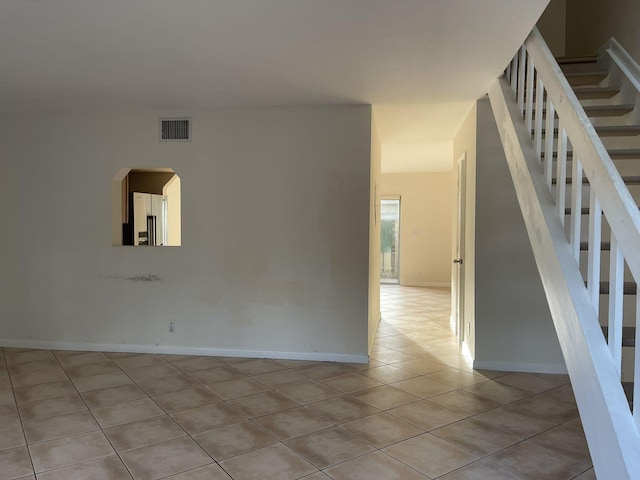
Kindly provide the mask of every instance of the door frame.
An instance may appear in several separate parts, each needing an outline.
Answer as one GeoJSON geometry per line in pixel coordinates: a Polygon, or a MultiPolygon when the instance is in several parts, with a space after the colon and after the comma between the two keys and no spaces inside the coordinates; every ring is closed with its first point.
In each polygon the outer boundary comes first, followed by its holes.
{"type": "Polygon", "coordinates": [[[382,202],[386,200],[397,201],[398,203],[398,220],[397,229],[398,227],[397,240],[396,251],[395,255],[397,267],[396,272],[397,280],[397,284],[401,286],[400,280],[401,258],[401,239],[402,217],[402,202],[401,195],[382,195],[380,199],[380,220],[382,221],[381,214],[382,216],[382,202]]]}
{"type": "Polygon", "coordinates": [[[455,330],[460,347],[465,342],[468,333],[465,329],[464,309],[465,295],[465,268],[464,261],[465,257],[466,221],[466,151],[458,159],[456,163],[457,169],[457,178],[456,182],[457,188],[457,213],[456,218],[457,226],[455,252],[455,256],[453,266],[453,276],[455,288],[454,309],[454,318],[455,330]]]}

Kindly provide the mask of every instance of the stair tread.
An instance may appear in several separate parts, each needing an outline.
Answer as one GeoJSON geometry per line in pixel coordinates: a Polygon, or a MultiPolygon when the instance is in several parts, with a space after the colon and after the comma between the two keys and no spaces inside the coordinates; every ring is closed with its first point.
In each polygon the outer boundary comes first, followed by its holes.
{"type": "Polygon", "coordinates": [[[566,77],[570,85],[574,86],[593,85],[597,84],[608,76],[610,74],[606,71],[598,70],[596,71],[574,72],[569,72],[565,73],[565,77],[566,77]]]}
{"type": "MultiPolygon", "coordinates": [[[[636,158],[640,159],[640,149],[612,149],[607,151],[612,159],[632,159],[636,158]]],[[[568,151],[567,156],[569,159],[573,157],[573,151],[568,151]]],[[[553,159],[557,158],[557,152],[553,152],[553,159]]],[[[544,158],[546,152],[542,152],[542,157],[544,158]]]]}
{"type": "MultiPolygon", "coordinates": [[[[623,176],[621,177],[623,181],[626,185],[640,185],[640,176],[631,175],[629,176],[623,176]]],[[[566,184],[572,184],[572,177],[566,177],[566,184]]],[[[588,180],[585,176],[583,179],[583,184],[588,185],[588,180]]],[[[552,178],[552,184],[557,184],[557,178],[552,178]]]]}
{"type": "Polygon", "coordinates": [[[579,99],[588,99],[605,98],[609,98],[619,93],[621,89],[618,87],[580,86],[573,87],[574,92],[579,99]]]}
{"type": "Polygon", "coordinates": [[[577,91],[582,91],[586,92],[591,91],[613,91],[617,92],[620,91],[620,87],[616,86],[577,86],[572,90],[577,91]]]}
{"type": "Polygon", "coordinates": [[[623,115],[630,112],[634,109],[634,104],[617,104],[615,105],[600,105],[584,106],[583,108],[585,112],[589,116],[597,117],[610,116],[614,116],[623,115]]]}
{"type": "Polygon", "coordinates": [[[619,126],[598,126],[594,127],[597,133],[601,135],[614,136],[632,136],[640,134],[640,125],[623,125],[619,126]]]}

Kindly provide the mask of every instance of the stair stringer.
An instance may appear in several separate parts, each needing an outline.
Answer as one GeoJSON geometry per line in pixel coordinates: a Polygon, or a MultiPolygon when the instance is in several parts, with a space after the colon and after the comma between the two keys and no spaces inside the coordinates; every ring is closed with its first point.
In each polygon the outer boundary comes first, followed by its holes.
{"type": "Polygon", "coordinates": [[[590,300],[577,264],[574,258],[556,207],[546,184],[542,169],[512,89],[504,77],[496,81],[490,89],[489,96],[526,227],[574,392],[597,476],[601,480],[640,479],[640,436],[629,407],[614,364],[600,327],[597,315],[590,300]]]}

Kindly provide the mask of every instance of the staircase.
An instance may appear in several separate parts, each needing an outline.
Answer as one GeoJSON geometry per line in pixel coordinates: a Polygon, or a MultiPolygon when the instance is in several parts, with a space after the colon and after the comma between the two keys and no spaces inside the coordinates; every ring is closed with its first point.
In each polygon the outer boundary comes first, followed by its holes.
{"type": "Polygon", "coordinates": [[[598,479],[640,479],[640,381],[640,355],[635,355],[640,304],[636,283],[640,276],[640,80],[640,68],[612,38],[595,57],[554,60],[538,31],[534,29],[501,78],[492,87],[489,95],[518,198],[570,377],[598,479]]]}
{"type": "MultiPolygon", "coordinates": [[[[640,134],[634,89],[625,87],[605,55],[600,57],[564,58],[558,60],[559,65],[601,140],[621,177],[636,203],[640,204],[640,134]]],[[[626,272],[623,285],[623,314],[621,366],[621,382],[631,409],[633,406],[633,387],[636,334],[634,305],[636,301],[637,286],[628,272],[626,272]]],[[[610,269],[611,241],[602,241],[600,251],[601,273],[600,290],[599,319],[605,339],[608,343],[607,307],[609,300],[610,285],[606,274],[610,269]]],[[[585,268],[587,261],[588,241],[582,241],[580,245],[582,272],[586,282],[588,272],[585,268]]],[[[588,180],[583,176],[583,196],[588,195],[588,180]]],[[[567,150],[567,165],[571,165],[574,152],[567,150]]],[[[583,208],[581,214],[586,215],[590,214],[588,208],[583,208]]],[[[570,186],[574,180],[567,176],[566,181],[570,186]]],[[[571,210],[567,207],[565,214],[570,216],[571,210]]],[[[557,152],[554,152],[554,162],[557,162],[557,152]]],[[[558,180],[554,177],[551,183],[556,184],[558,180]]]]}

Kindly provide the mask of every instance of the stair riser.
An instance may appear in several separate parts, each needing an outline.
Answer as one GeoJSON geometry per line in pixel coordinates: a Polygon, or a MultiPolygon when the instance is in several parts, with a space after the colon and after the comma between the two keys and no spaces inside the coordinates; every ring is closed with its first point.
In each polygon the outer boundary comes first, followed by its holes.
{"type": "MultiPolygon", "coordinates": [[[[636,174],[640,171],[640,151],[634,150],[614,150],[609,152],[610,156],[617,168],[631,167],[634,170],[625,171],[626,176],[636,174]]],[[[567,163],[570,168],[573,158],[573,152],[569,149],[567,156],[567,163]]],[[[555,172],[557,157],[557,152],[553,151],[553,156],[554,170],[555,172]]],[[[541,158],[544,162],[544,153],[541,158]]],[[[568,171],[570,171],[569,167],[568,171]]]]}
{"type": "MultiPolygon", "coordinates": [[[[583,184],[581,188],[582,192],[582,212],[583,217],[587,216],[589,211],[590,185],[588,184],[583,184]]],[[[569,221],[568,214],[571,209],[572,194],[573,184],[566,184],[565,213],[567,216],[565,222],[569,221]]],[[[640,205],[640,185],[636,184],[628,184],[627,188],[631,196],[635,200],[636,205],[640,205]]],[[[552,185],[552,194],[555,200],[557,186],[554,182],[552,185]]],[[[583,236],[583,242],[588,237],[583,236]]],[[[583,235],[587,233],[583,231],[583,235]]],[[[585,218],[581,221],[586,221],[585,218]]]]}
{"type": "MultiPolygon", "coordinates": [[[[611,119],[612,123],[614,121],[621,123],[623,117],[633,111],[633,106],[623,106],[619,108],[618,107],[614,108],[607,106],[607,108],[585,108],[585,112],[593,122],[605,118],[611,119]]],[[[546,125],[546,110],[543,114],[543,124],[546,125]]],[[[558,123],[557,115],[554,119],[554,126],[557,127],[558,123]]],[[[535,110],[534,115],[535,117],[535,110]]]]}
{"type": "MultiPolygon", "coordinates": [[[[617,137],[638,137],[640,134],[640,126],[624,126],[620,127],[612,126],[596,126],[595,128],[596,132],[602,139],[606,138],[617,137]]],[[[556,128],[553,133],[557,142],[558,131],[556,128]]],[[[547,136],[545,131],[543,129],[542,136],[544,142],[547,136]]],[[[532,135],[534,133],[532,130],[532,135]]]]}
{"type": "MultiPolygon", "coordinates": [[[[589,237],[588,220],[588,215],[581,215],[581,233],[580,237],[582,242],[587,242],[589,237]]],[[[610,228],[606,222],[603,222],[602,227],[602,231],[601,238],[602,242],[610,242],[610,228]]],[[[567,238],[569,238],[570,229],[569,220],[569,216],[565,216],[565,231],[567,235],[567,238]]]]}
{"type": "Polygon", "coordinates": [[[640,146],[640,136],[605,136],[601,137],[602,142],[604,146],[607,150],[637,150],[640,146]]]}
{"type": "Polygon", "coordinates": [[[588,100],[595,99],[599,100],[606,99],[610,99],[619,93],[607,90],[602,91],[587,91],[583,92],[577,91],[575,92],[576,96],[579,100],[588,100]]]}
{"type": "MultiPolygon", "coordinates": [[[[635,327],[622,327],[622,347],[635,348],[635,344],[637,331],[635,327]]],[[[609,330],[607,325],[602,325],[602,331],[605,337],[605,339],[608,343],[608,330],[609,330]]]]}
{"type": "MultiPolygon", "coordinates": [[[[610,251],[602,251],[600,256],[601,264],[601,281],[605,282],[609,282],[609,265],[610,251]]],[[[587,270],[588,252],[584,251],[581,251],[580,256],[580,269],[584,279],[586,278],[587,270]]],[[[634,280],[629,271],[625,272],[624,281],[627,282],[633,282],[634,280]]]]}
{"type": "Polygon", "coordinates": [[[623,347],[622,352],[622,382],[634,382],[634,366],[635,348],[627,347],[623,347]]]}
{"type": "MultiPolygon", "coordinates": [[[[627,187],[633,187],[640,186],[640,177],[636,176],[622,176],[623,181],[627,187]]],[[[565,180],[565,184],[569,186],[573,186],[573,178],[568,176],[565,180]]],[[[584,177],[581,179],[582,183],[582,187],[588,187],[589,185],[588,178],[584,177]]],[[[557,179],[552,177],[552,185],[557,185],[557,179]]]]}
{"type": "Polygon", "coordinates": [[[567,63],[564,63],[562,59],[558,60],[560,67],[564,73],[584,73],[593,72],[594,70],[598,70],[597,63],[597,59],[594,57],[590,57],[583,60],[583,61],[567,63]]]}
{"type": "MultiPolygon", "coordinates": [[[[635,327],[635,315],[634,313],[636,296],[624,296],[623,303],[623,327],[635,327]]],[[[600,325],[608,325],[608,306],[609,304],[608,295],[600,295],[599,318],[600,325]]]]}

